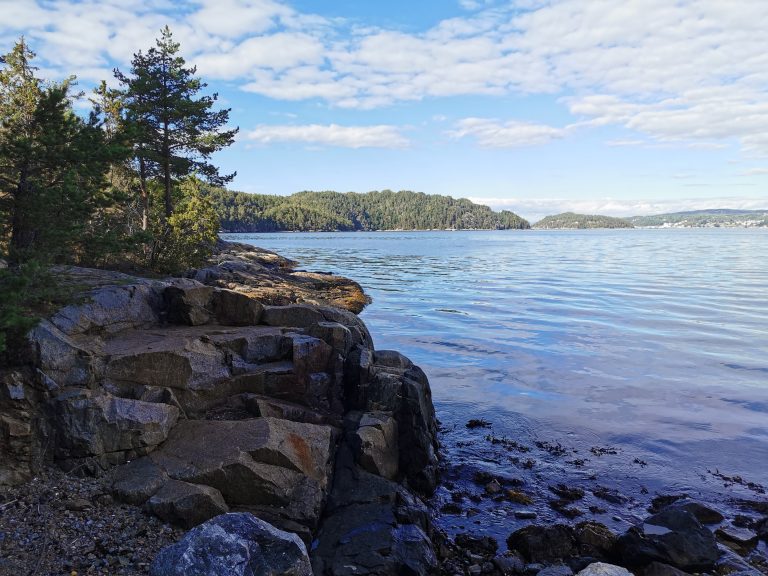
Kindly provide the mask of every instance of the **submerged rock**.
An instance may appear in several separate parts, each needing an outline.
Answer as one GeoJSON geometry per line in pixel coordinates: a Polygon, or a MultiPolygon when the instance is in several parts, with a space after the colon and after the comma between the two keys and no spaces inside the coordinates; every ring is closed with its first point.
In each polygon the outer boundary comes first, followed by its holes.
{"type": "Polygon", "coordinates": [[[550,563],[563,560],[578,555],[578,550],[575,535],[571,527],[559,524],[549,526],[539,525],[527,526],[512,533],[507,540],[508,547],[521,553],[528,562],[535,562],[550,563]]]}
{"type": "Polygon", "coordinates": [[[294,534],[282,531],[249,513],[233,513],[219,516],[193,529],[179,542],[162,550],[152,564],[150,571],[151,576],[211,576],[216,575],[239,576],[312,576],[312,570],[304,543],[294,534]]]}

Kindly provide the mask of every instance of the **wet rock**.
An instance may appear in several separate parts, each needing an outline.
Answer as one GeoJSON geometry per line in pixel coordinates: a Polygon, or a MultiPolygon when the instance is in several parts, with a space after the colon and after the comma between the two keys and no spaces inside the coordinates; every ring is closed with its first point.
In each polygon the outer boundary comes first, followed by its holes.
{"type": "Polygon", "coordinates": [[[741,555],[745,555],[754,550],[758,542],[758,536],[756,532],[745,528],[739,528],[731,525],[727,525],[719,528],[715,531],[715,535],[718,541],[741,555]]]}
{"type": "Polygon", "coordinates": [[[148,457],[143,457],[119,467],[114,471],[111,487],[111,493],[117,500],[134,505],[142,505],[168,481],[168,477],[163,470],[148,457]]]}
{"type": "Polygon", "coordinates": [[[549,486],[549,490],[558,496],[562,500],[571,502],[582,499],[584,495],[584,490],[577,487],[570,487],[564,484],[559,484],[555,486],[549,486]]]}
{"type": "Polygon", "coordinates": [[[703,524],[716,524],[724,521],[724,516],[718,511],[711,507],[696,501],[686,498],[675,501],[666,508],[676,510],[681,509],[689,512],[694,515],[699,522],[703,524]]]}
{"type": "Polygon", "coordinates": [[[437,558],[433,547],[430,515],[425,505],[401,486],[382,477],[369,473],[355,465],[353,450],[345,440],[338,453],[333,489],[328,501],[324,520],[316,537],[317,547],[313,549],[312,559],[315,576],[390,575],[407,574],[415,576],[427,576],[437,567],[437,558]]]}
{"type": "Polygon", "coordinates": [[[535,525],[522,528],[512,533],[507,540],[508,547],[521,553],[527,561],[549,563],[568,558],[578,553],[577,545],[573,529],[565,525],[558,524],[550,526],[535,525]]]}
{"type": "Polygon", "coordinates": [[[576,540],[581,554],[587,556],[599,558],[605,558],[609,556],[617,540],[618,536],[614,533],[606,526],[600,523],[592,521],[586,521],[578,524],[575,529],[576,540]]]}
{"type": "Polygon", "coordinates": [[[218,490],[207,486],[172,480],[168,480],[147,502],[147,509],[152,513],[165,521],[191,528],[214,517],[227,513],[229,509],[218,490]]]}
{"type": "Polygon", "coordinates": [[[357,461],[364,470],[391,480],[397,478],[399,467],[398,432],[397,423],[392,416],[381,412],[368,412],[361,416],[358,427],[355,433],[355,445],[357,449],[357,461]]]}
{"type": "Polygon", "coordinates": [[[500,572],[505,575],[518,574],[523,572],[525,568],[525,562],[518,555],[511,553],[504,553],[506,554],[496,556],[493,560],[493,563],[500,572]]]}
{"type": "Polygon", "coordinates": [[[167,318],[170,323],[183,324],[191,326],[196,326],[208,323],[211,319],[211,313],[209,309],[214,289],[191,280],[179,280],[176,284],[165,288],[163,296],[167,309],[167,318]]]}
{"type": "Polygon", "coordinates": [[[755,526],[755,530],[759,538],[767,542],[768,542],[768,518],[765,518],[757,523],[755,526]]]}
{"type": "Polygon", "coordinates": [[[595,562],[578,572],[577,576],[634,576],[627,569],[616,565],[599,562],[595,562]]]}
{"type": "Polygon", "coordinates": [[[537,516],[537,512],[530,510],[518,510],[514,512],[515,518],[520,519],[535,519],[537,516]]]}
{"type": "Polygon", "coordinates": [[[484,556],[489,555],[495,555],[498,549],[498,543],[494,538],[487,536],[476,536],[466,533],[456,534],[455,540],[455,544],[463,550],[484,556]]]}
{"type": "Polygon", "coordinates": [[[263,305],[256,300],[242,293],[231,290],[220,289],[214,292],[212,296],[212,300],[211,304],[215,314],[216,321],[222,325],[245,326],[253,326],[259,324],[263,311],[263,305]]]}
{"type": "Polygon", "coordinates": [[[632,528],[619,538],[616,547],[617,553],[625,565],[644,565],[654,561],[670,564],[683,570],[708,570],[717,560],[720,554],[713,534],[701,525],[691,513],[685,510],[666,509],[661,512],[648,518],[641,526],[632,528]]]}
{"type": "Polygon", "coordinates": [[[179,542],[162,550],[152,564],[150,572],[153,576],[209,576],[215,574],[225,574],[233,576],[251,576],[257,574],[267,576],[312,576],[312,571],[304,543],[294,534],[284,532],[248,513],[233,513],[219,516],[193,529],[179,542]]]}

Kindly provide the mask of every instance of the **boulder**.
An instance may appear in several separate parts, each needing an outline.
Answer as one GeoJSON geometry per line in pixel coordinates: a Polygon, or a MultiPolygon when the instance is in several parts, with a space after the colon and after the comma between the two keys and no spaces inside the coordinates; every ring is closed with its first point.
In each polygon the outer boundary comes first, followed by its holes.
{"type": "Polygon", "coordinates": [[[570,558],[578,554],[578,547],[573,529],[565,525],[557,524],[549,526],[534,525],[521,528],[511,534],[507,540],[508,547],[521,553],[527,561],[538,563],[550,563],[570,558]]]}
{"type": "Polygon", "coordinates": [[[165,404],[159,404],[117,397],[88,390],[71,390],[58,396],[55,401],[55,425],[57,433],[57,457],[61,459],[92,457],[110,453],[133,451],[146,452],[164,442],[179,417],[179,408],[165,404]]]}
{"type": "Polygon", "coordinates": [[[163,292],[163,296],[167,311],[167,320],[172,323],[194,326],[208,323],[211,319],[210,307],[214,289],[192,280],[180,280],[175,281],[173,285],[167,286],[163,292]]]}
{"type": "Polygon", "coordinates": [[[87,349],[47,320],[43,320],[29,333],[28,337],[35,347],[39,369],[56,383],[59,387],[69,386],[89,387],[95,382],[99,374],[99,364],[94,356],[93,351],[87,349]]]}
{"type": "Polygon", "coordinates": [[[168,480],[147,502],[147,508],[151,513],[168,522],[182,525],[187,528],[191,528],[216,516],[226,513],[230,510],[224,501],[220,492],[212,487],[173,480],[168,480]]]}
{"type": "Polygon", "coordinates": [[[364,470],[391,480],[396,478],[399,470],[398,431],[397,423],[391,415],[381,412],[369,412],[361,415],[357,429],[354,435],[357,461],[364,470]]]}
{"type": "Polygon", "coordinates": [[[312,576],[312,570],[304,543],[294,534],[282,531],[249,513],[231,513],[216,517],[188,532],[181,541],[162,550],[155,559],[150,569],[151,576],[209,576],[216,575],[239,576],[312,576]]]}
{"type": "Polygon", "coordinates": [[[168,481],[168,477],[163,470],[148,457],[142,457],[117,468],[112,476],[111,493],[116,500],[135,505],[142,505],[168,481]]]}
{"type": "Polygon", "coordinates": [[[714,535],[706,528],[687,510],[668,508],[650,517],[641,526],[631,528],[617,540],[616,552],[625,565],[640,566],[656,561],[672,565],[685,571],[698,571],[710,569],[720,555],[714,535]]]}
{"type": "Polygon", "coordinates": [[[579,550],[581,555],[596,558],[605,558],[609,556],[616,542],[618,536],[614,533],[606,526],[598,522],[592,521],[587,521],[578,524],[575,529],[575,535],[579,550]]]}
{"type": "Polygon", "coordinates": [[[229,506],[244,506],[274,514],[311,528],[317,524],[326,497],[333,461],[336,433],[332,427],[268,418],[257,418],[249,420],[229,421],[189,420],[180,422],[171,433],[167,441],[156,451],[151,454],[151,459],[173,479],[210,486],[217,489],[229,506]]]}
{"type": "Polygon", "coordinates": [[[591,563],[585,568],[577,573],[577,576],[633,576],[632,573],[625,568],[611,564],[599,562],[591,563]]]}
{"type": "Polygon", "coordinates": [[[156,325],[160,321],[159,312],[162,306],[162,299],[160,295],[161,283],[154,281],[120,275],[115,282],[122,285],[110,285],[97,288],[88,293],[84,303],[71,304],[61,309],[50,318],[50,322],[68,336],[79,335],[103,336],[134,328],[156,325]],[[126,285],[127,278],[131,283],[126,285]]]}
{"type": "Polygon", "coordinates": [[[664,509],[680,509],[685,510],[694,515],[701,524],[718,524],[724,520],[724,515],[712,507],[688,498],[684,498],[675,501],[664,509]]]}
{"type": "Polygon", "coordinates": [[[169,388],[177,392],[176,397],[186,411],[196,412],[202,409],[213,400],[227,393],[226,389],[220,390],[221,384],[230,379],[231,373],[227,360],[227,354],[196,328],[130,331],[108,340],[104,348],[109,357],[106,367],[106,383],[124,391],[123,395],[140,397],[146,387],[169,388]]]}
{"type": "Polygon", "coordinates": [[[217,322],[224,325],[245,326],[253,326],[259,324],[263,310],[263,305],[256,300],[242,293],[231,290],[219,289],[213,293],[212,304],[217,322]]]}

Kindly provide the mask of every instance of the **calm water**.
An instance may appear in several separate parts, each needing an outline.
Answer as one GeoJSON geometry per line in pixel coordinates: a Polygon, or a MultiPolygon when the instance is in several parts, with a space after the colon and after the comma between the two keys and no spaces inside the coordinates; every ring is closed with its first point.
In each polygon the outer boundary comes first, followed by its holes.
{"type": "MultiPolygon", "coordinates": [[[[579,483],[596,480],[632,491],[636,510],[647,504],[638,494],[683,491],[722,496],[756,496],[755,490],[725,483],[712,472],[742,476],[745,481],[768,484],[768,230],[697,229],[669,230],[354,233],[228,235],[230,239],[255,244],[299,261],[302,268],[338,273],[358,280],[374,300],[362,315],[370,327],[378,348],[398,349],[423,367],[430,378],[438,414],[445,427],[444,445],[459,479],[478,467],[513,476],[529,476],[543,486],[530,488],[545,502],[548,475],[579,483]],[[482,437],[490,431],[468,431],[462,424],[479,416],[493,423],[492,433],[529,444],[536,464],[532,471],[489,447],[482,437]],[[536,440],[562,444],[567,457],[535,448],[536,440]],[[603,447],[617,454],[589,451],[603,447]],[[565,461],[583,459],[578,467],[565,461]]],[[[622,513],[627,520],[633,514],[631,505],[622,513]]]]}

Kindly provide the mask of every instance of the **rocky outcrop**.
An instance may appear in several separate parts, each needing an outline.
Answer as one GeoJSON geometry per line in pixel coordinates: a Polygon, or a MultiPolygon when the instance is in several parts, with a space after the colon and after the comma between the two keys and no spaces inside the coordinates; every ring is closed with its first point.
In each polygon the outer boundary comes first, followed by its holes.
{"type": "MultiPolygon", "coordinates": [[[[195,279],[146,280],[115,273],[68,268],[59,272],[90,288],[81,301],[61,309],[29,334],[33,366],[4,374],[0,391],[0,483],[17,483],[31,476],[45,458],[76,474],[109,474],[113,498],[140,507],[168,522],[194,529],[183,546],[163,553],[153,569],[156,574],[171,574],[182,556],[190,574],[219,566],[228,573],[250,573],[260,556],[243,544],[249,533],[271,550],[284,541],[282,529],[303,546],[315,541],[311,557],[317,574],[427,574],[437,566],[430,517],[417,494],[430,495],[437,482],[437,428],[427,376],[406,358],[394,352],[375,351],[370,333],[360,319],[348,310],[303,302],[280,305],[243,285],[283,267],[279,280],[295,275],[282,260],[266,262],[243,254],[244,247],[230,247],[216,267],[194,273],[195,279]],[[216,556],[237,549],[242,558],[233,565],[216,556]]],[[[307,300],[296,289],[292,302],[307,300]]]]}
{"type": "Polygon", "coordinates": [[[296,269],[297,263],[272,252],[244,244],[220,241],[217,249],[207,266],[189,272],[189,277],[207,285],[234,290],[243,293],[266,304],[282,306],[297,303],[305,303],[315,305],[329,305],[358,313],[370,302],[358,283],[346,278],[327,273],[309,272],[296,269]]]}

